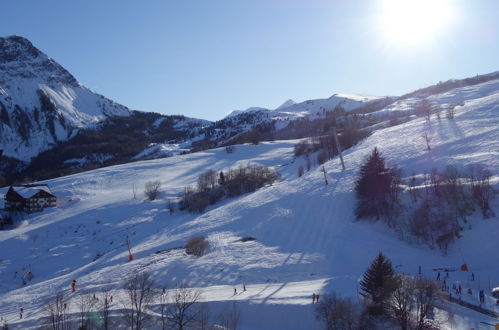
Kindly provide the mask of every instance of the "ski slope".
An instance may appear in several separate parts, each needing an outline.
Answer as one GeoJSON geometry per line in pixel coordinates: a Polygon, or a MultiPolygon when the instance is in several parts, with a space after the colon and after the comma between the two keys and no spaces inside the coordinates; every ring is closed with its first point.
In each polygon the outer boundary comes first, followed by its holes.
{"type": "MultiPolygon", "coordinates": [[[[358,280],[375,256],[381,251],[390,258],[398,272],[417,274],[420,265],[424,276],[436,277],[435,267],[457,269],[465,262],[470,267],[470,272],[450,272],[448,283],[463,283],[463,289],[472,288],[474,294],[463,299],[478,302],[476,288],[499,287],[499,222],[497,217],[485,220],[476,212],[459,240],[451,246],[447,255],[422,245],[408,244],[383,224],[355,221],[353,213],[355,202],[353,188],[360,164],[376,145],[390,164],[397,163],[407,176],[452,164],[461,168],[474,163],[484,163],[493,174],[492,183],[499,189],[499,79],[475,86],[458,89],[434,96],[435,101],[461,103],[453,120],[432,118],[429,124],[424,118],[417,118],[400,125],[380,130],[343,154],[347,170],[342,171],[338,158],[328,161],[325,166],[330,184],[325,186],[321,168],[315,167],[298,179],[297,169],[305,160],[293,156],[294,141],[265,142],[259,145],[239,145],[233,154],[227,154],[223,148],[167,158],[120,165],[46,181],[58,198],[58,207],[26,216],[18,228],[0,233],[0,312],[14,329],[36,327],[45,300],[59,290],[69,291],[71,280],[77,279],[79,292],[99,292],[105,287],[111,288],[119,301],[121,284],[128,274],[144,269],[153,275],[159,287],[172,287],[183,279],[202,291],[202,300],[215,306],[232,301],[239,301],[242,311],[241,329],[318,329],[322,326],[314,319],[311,295],[315,292],[322,294],[332,291],[357,299],[358,280]],[[192,214],[177,211],[171,216],[166,209],[167,200],[175,198],[186,185],[194,185],[199,174],[209,169],[225,170],[249,162],[274,167],[281,175],[279,181],[256,192],[223,201],[208,208],[204,214],[192,214]],[[210,242],[209,252],[202,257],[187,256],[181,248],[190,237],[204,235],[210,242]],[[160,199],[146,202],[143,192],[145,182],[158,179],[162,184],[160,199]],[[21,275],[30,269],[35,277],[25,286],[21,286],[21,275]],[[128,234],[135,261],[129,262],[125,239],[128,234]],[[430,132],[432,150],[427,152],[422,132],[430,132]],[[26,316],[20,321],[18,317],[19,307],[24,307],[26,316]],[[254,236],[256,241],[241,242],[240,238],[254,236]],[[241,293],[243,283],[248,289],[241,293]],[[471,272],[477,277],[471,282],[471,272]]],[[[458,306],[444,304],[437,314],[442,329],[480,329],[482,321],[493,323],[498,321],[458,306]]],[[[486,307],[499,311],[491,297],[487,296],[486,307]]],[[[499,214],[497,197],[492,208],[499,214]]],[[[117,301],[112,308],[121,308],[117,301]]]]}

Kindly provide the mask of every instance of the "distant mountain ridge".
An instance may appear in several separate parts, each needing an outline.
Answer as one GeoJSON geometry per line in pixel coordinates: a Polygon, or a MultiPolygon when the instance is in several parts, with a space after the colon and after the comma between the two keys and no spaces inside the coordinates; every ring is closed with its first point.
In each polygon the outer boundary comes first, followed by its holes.
{"type": "MultiPolygon", "coordinates": [[[[74,76],[59,64],[34,46],[29,40],[19,36],[0,38],[0,149],[4,151],[0,165],[0,182],[3,175],[8,182],[45,179],[90,169],[144,159],[153,159],[233,144],[279,139],[292,139],[329,134],[332,126],[338,125],[339,131],[346,126],[355,129],[362,129],[379,124],[391,117],[401,115],[400,108],[406,109],[408,115],[422,98],[453,88],[476,84],[497,78],[498,72],[460,80],[451,80],[427,87],[399,97],[382,97],[357,94],[335,94],[328,98],[307,100],[299,103],[289,99],[274,110],[256,106],[245,110],[236,110],[224,118],[214,122],[177,115],[168,115],[132,110],[90,90],[78,82],[74,76]]],[[[394,123],[401,120],[390,118],[394,123]]]]}
{"type": "Polygon", "coordinates": [[[215,122],[178,116],[172,116],[134,111],[86,88],[67,70],[36,47],[27,39],[20,36],[0,37],[0,144],[4,157],[0,167],[0,175],[9,177],[16,173],[42,178],[61,175],[71,169],[76,171],[146,158],[155,158],[219,146],[236,141],[243,142],[249,139],[243,135],[257,128],[261,134],[285,128],[290,122],[308,117],[313,118],[325,117],[325,113],[340,105],[348,110],[363,104],[370,100],[333,95],[330,99],[305,101],[300,103],[288,100],[274,110],[257,107],[234,113],[219,121],[215,122]],[[235,139],[243,134],[240,140],[235,139]]]}

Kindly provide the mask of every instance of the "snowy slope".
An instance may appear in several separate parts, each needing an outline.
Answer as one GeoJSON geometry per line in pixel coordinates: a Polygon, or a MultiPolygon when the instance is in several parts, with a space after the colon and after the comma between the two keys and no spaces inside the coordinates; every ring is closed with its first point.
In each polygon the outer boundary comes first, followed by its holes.
{"type": "Polygon", "coordinates": [[[48,149],[57,142],[66,140],[74,134],[76,129],[92,126],[106,118],[113,115],[128,116],[130,112],[127,108],[93,92],[79,83],[70,73],[57,63],[32,45],[27,39],[15,36],[0,39],[0,149],[4,149],[4,155],[26,161],[41,152],[48,149]]]}
{"type": "MultiPolygon", "coordinates": [[[[111,167],[47,181],[53,191],[59,198],[59,207],[26,217],[18,229],[0,232],[0,306],[12,326],[20,328],[32,327],[40,316],[44,299],[57,290],[69,290],[71,279],[77,279],[80,291],[97,292],[104,286],[111,286],[118,298],[121,280],[135,270],[146,270],[154,274],[159,287],[171,286],[183,279],[203,291],[203,300],[215,303],[238,300],[244,303],[242,329],[286,329],[320,328],[313,318],[310,295],[314,292],[336,291],[343,295],[356,297],[358,280],[379,250],[390,258],[398,271],[416,274],[420,265],[424,275],[435,277],[434,267],[458,268],[464,261],[481,281],[469,282],[469,273],[452,272],[449,280],[476,287],[499,286],[499,264],[496,257],[499,249],[499,218],[483,220],[477,212],[471,220],[472,230],[466,228],[446,256],[425,246],[408,244],[380,223],[355,222],[353,214],[354,197],[353,188],[359,166],[376,145],[391,163],[398,163],[405,174],[429,172],[433,167],[443,168],[451,163],[460,167],[480,162],[487,165],[493,174],[492,183],[499,189],[499,80],[454,90],[433,97],[437,103],[455,102],[463,105],[456,108],[455,120],[432,120],[430,125],[421,117],[397,126],[377,131],[358,145],[346,151],[344,157],[347,169],[342,172],[337,158],[325,164],[330,185],[325,186],[322,172],[316,168],[297,179],[295,170],[305,161],[293,158],[293,141],[268,142],[258,146],[237,146],[234,154],[227,154],[222,148],[168,158],[111,167]],[[177,211],[171,216],[166,210],[166,200],[177,196],[183,187],[195,183],[198,175],[208,169],[220,171],[248,161],[275,167],[283,175],[280,181],[259,191],[212,206],[202,215],[191,215],[177,211]],[[180,247],[194,235],[205,235],[210,242],[209,254],[200,258],[185,255],[180,247]],[[142,191],[145,182],[157,179],[163,184],[159,201],[144,201],[142,191]],[[124,243],[126,234],[130,236],[135,260],[129,264],[124,243]],[[27,286],[21,287],[20,275],[28,269],[32,270],[34,278],[27,286]],[[431,133],[433,149],[428,152],[420,135],[426,131],[431,133]],[[233,296],[234,286],[240,292],[243,282],[249,291],[233,296]],[[19,307],[26,309],[26,319],[18,320],[19,307]],[[257,240],[243,243],[238,239],[251,235],[257,240]],[[134,189],[138,199],[132,198],[134,189]]],[[[478,327],[480,321],[495,321],[455,306],[443,306],[458,313],[453,322],[443,323],[442,329],[478,327]]],[[[499,311],[487,296],[487,307],[499,311]]],[[[497,198],[494,205],[495,214],[499,214],[497,198]]],[[[441,311],[442,320],[448,317],[441,311]]],[[[477,300],[476,296],[465,299],[477,300]]]]}

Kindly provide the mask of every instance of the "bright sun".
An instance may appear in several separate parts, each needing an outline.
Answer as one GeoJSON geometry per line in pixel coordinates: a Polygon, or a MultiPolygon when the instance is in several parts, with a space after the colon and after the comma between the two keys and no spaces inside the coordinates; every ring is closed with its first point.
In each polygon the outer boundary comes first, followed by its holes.
{"type": "Polygon", "coordinates": [[[433,38],[444,29],[452,15],[449,0],[383,0],[383,13],[381,17],[381,24],[386,38],[391,42],[404,44],[408,45],[413,44],[420,44],[428,41],[433,38]]]}

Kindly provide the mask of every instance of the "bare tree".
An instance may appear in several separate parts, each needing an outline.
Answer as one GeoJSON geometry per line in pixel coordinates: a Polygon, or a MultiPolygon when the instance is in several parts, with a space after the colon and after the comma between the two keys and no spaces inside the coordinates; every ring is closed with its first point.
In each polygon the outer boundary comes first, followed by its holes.
{"type": "Polygon", "coordinates": [[[195,328],[198,330],[212,330],[211,326],[209,322],[210,316],[210,306],[206,303],[204,303],[199,306],[199,310],[195,328]]]}
{"type": "Polygon", "coordinates": [[[416,280],[415,287],[415,297],[416,319],[416,330],[422,330],[431,327],[431,322],[430,318],[433,312],[433,305],[435,301],[438,288],[432,280],[422,278],[416,280]]]}
{"type": "Polygon", "coordinates": [[[407,276],[400,276],[400,286],[394,291],[390,305],[390,311],[392,315],[398,322],[402,330],[406,330],[409,329],[411,321],[411,314],[413,307],[413,300],[415,292],[415,283],[413,279],[407,276]]]}
{"type": "Polygon", "coordinates": [[[56,293],[55,297],[54,297],[48,301],[45,306],[45,312],[47,315],[50,322],[51,328],[54,330],[66,330],[70,328],[69,320],[67,316],[67,312],[69,309],[69,300],[65,296],[64,292],[61,291],[56,293]]]}
{"type": "Polygon", "coordinates": [[[137,330],[144,329],[151,317],[146,310],[148,305],[152,303],[154,298],[154,282],[150,275],[144,272],[145,273],[136,273],[128,277],[124,284],[124,288],[126,293],[126,298],[123,302],[124,308],[125,320],[132,330],[137,330]]]}
{"type": "Polygon", "coordinates": [[[157,296],[158,296],[160,311],[160,317],[162,328],[162,330],[168,329],[167,328],[167,310],[169,301],[168,298],[168,293],[164,287],[163,289],[158,292],[157,296]]]}
{"type": "Polygon", "coordinates": [[[429,122],[430,118],[433,108],[433,103],[429,100],[425,98],[418,103],[415,108],[415,114],[419,116],[425,116],[429,122]]]}
{"type": "Polygon", "coordinates": [[[175,207],[174,203],[172,199],[169,199],[168,201],[167,208],[168,212],[169,210],[170,215],[174,213],[175,209],[175,207]]]}
{"type": "Polygon", "coordinates": [[[77,301],[80,314],[80,322],[79,329],[91,330],[91,322],[89,316],[89,314],[92,310],[94,306],[95,302],[89,294],[83,293],[78,297],[77,301]]]}
{"type": "Polygon", "coordinates": [[[444,195],[447,200],[448,204],[453,208],[457,216],[462,218],[465,223],[466,221],[466,217],[473,209],[473,199],[462,177],[462,173],[453,165],[448,165],[445,170],[443,174],[443,181],[444,195]]]}
{"type": "Polygon", "coordinates": [[[357,309],[350,299],[338,297],[336,293],[332,291],[332,293],[323,295],[320,302],[316,306],[315,310],[316,318],[322,321],[328,330],[352,330],[357,328],[358,313],[357,309]]]}
{"type": "Polygon", "coordinates": [[[241,319],[239,306],[238,306],[236,302],[234,301],[228,309],[223,312],[222,313],[219,318],[219,322],[221,326],[225,329],[233,330],[237,330],[239,328],[240,324],[240,319],[241,319]]]}
{"type": "Polygon", "coordinates": [[[492,176],[491,172],[486,168],[482,165],[474,165],[469,167],[469,177],[471,185],[472,194],[473,198],[480,208],[484,218],[494,217],[495,215],[491,208],[491,203],[495,195],[494,191],[490,184],[490,180],[492,176]]]}
{"type": "Polygon", "coordinates": [[[156,181],[152,181],[146,182],[145,186],[144,193],[149,200],[154,200],[158,197],[161,185],[160,181],[158,180],[154,180],[156,181]]]}
{"type": "Polygon", "coordinates": [[[427,151],[431,151],[431,148],[430,143],[432,139],[428,134],[426,131],[422,136],[424,138],[426,145],[427,151]]]}
{"type": "Polygon", "coordinates": [[[100,307],[102,311],[102,329],[105,330],[111,329],[110,318],[110,313],[111,309],[110,308],[112,300],[112,296],[109,288],[105,287],[101,295],[101,305],[100,307]]]}
{"type": "Polygon", "coordinates": [[[312,166],[312,164],[309,154],[306,154],[305,158],[306,160],[306,168],[307,172],[310,171],[310,170],[312,166]]]}
{"type": "Polygon", "coordinates": [[[170,304],[169,304],[166,312],[168,321],[172,323],[177,330],[184,330],[196,321],[199,311],[195,308],[195,304],[199,301],[201,293],[198,289],[189,288],[185,282],[181,282],[170,294],[170,304]]]}
{"type": "Polygon", "coordinates": [[[197,183],[197,189],[199,192],[203,192],[208,191],[215,188],[215,185],[217,181],[217,173],[212,170],[208,170],[200,175],[199,175],[197,183]]]}
{"type": "Polygon", "coordinates": [[[449,105],[446,109],[446,117],[449,119],[453,119],[455,116],[455,109],[456,105],[449,105]]]}
{"type": "Polygon", "coordinates": [[[304,172],[304,170],[303,166],[300,165],[298,168],[297,173],[298,177],[299,177],[303,176],[304,172]]]}

